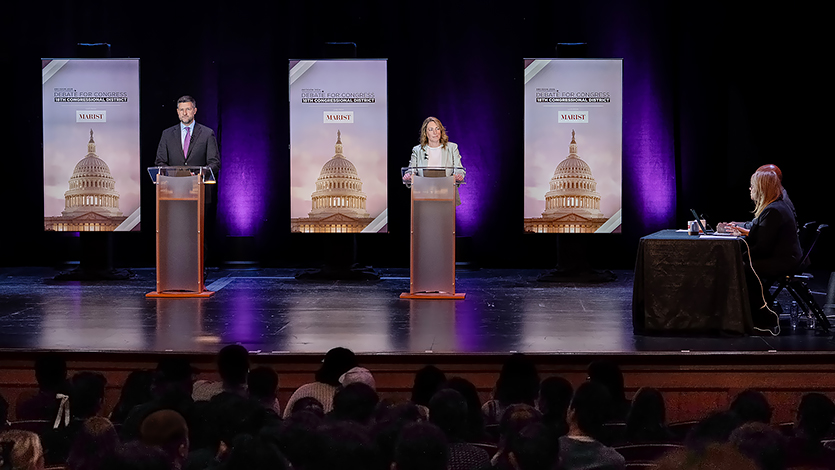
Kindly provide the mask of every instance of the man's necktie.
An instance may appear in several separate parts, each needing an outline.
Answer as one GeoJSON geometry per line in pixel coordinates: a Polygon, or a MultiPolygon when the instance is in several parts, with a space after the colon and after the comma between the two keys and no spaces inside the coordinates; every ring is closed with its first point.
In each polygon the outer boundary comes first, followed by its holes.
{"type": "Polygon", "coordinates": [[[186,133],[183,146],[184,156],[187,160],[190,140],[190,127],[186,127],[186,133]]]}

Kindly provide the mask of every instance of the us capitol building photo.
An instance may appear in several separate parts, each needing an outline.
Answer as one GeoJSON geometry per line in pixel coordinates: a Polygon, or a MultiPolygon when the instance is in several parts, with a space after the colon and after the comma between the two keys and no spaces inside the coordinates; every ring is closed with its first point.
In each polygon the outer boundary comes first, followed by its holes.
{"type": "Polygon", "coordinates": [[[78,162],[69,181],[69,190],[64,193],[65,201],[65,208],[60,216],[47,216],[44,220],[44,228],[48,231],[113,231],[127,218],[119,209],[119,193],[115,190],[116,183],[106,162],[96,154],[96,146],[91,128],[87,155],[78,162]]]}
{"type": "Polygon", "coordinates": [[[291,218],[291,232],[314,233],[359,233],[374,220],[366,210],[366,195],[362,190],[362,182],[354,165],[343,154],[343,145],[341,139],[341,131],[338,131],[335,147],[335,155],[325,163],[316,182],[316,189],[311,196],[312,209],[309,213],[307,218],[291,218]]]}
{"type": "Polygon", "coordinates": [[[543,233],[593,233],[608,220],[600,210],[600,195],[596,190],[596,183],[589,165],[581,159],[578,154],[574,130],[572,130],[572,138],[569,148],[569,155],[558,164],[550,181],[550,189],[545,195],[545,208],[541,218],[524,218],[524,232],[543,233]]]}

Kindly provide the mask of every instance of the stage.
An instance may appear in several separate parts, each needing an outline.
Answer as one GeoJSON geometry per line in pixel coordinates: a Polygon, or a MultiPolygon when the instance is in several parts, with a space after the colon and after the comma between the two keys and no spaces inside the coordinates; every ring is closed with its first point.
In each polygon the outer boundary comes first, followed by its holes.
{"type": "MultiPolygon", "coordinates": [[[[767,393],[776,410],[775,420],[787,421],[800,395],[812,389],[835,394],[835,342],[806,330],[786,331],[779,337],[663,337],[632,334],[632,271],[617,271],[617,281],[603,284],[545,283],[536,281],[542,270],[498,270],[458,271],[457,291],[466,293],[466,300],[400,300],[399,294],[409,289],[408,269],[382,269],[380,281],[350,282],[296,281],[297,269],[213,270],[208,271],[208,287],[217,293],[209,299],[148,299],[144,295],[154,289],[154,269],[134,269],[135,278],[128,281],[60,282],[52,280],[57,271],[44,268],[4,268],[0,270],[0,393],[13,404],[20,395],[37,390],[32,364],[39,351],[58,350],[66,356],[71,371],[91,370],[103,372],[108,380],[106,406],[115,404],[127,375],[135,369],[153,369],[163,353],[188,357],[201,379],[217,380],[216,353],[225,344],[240,343],[251,351],[251,364],[271,366],[280,376],[279,398],[284,404],[296,387],[311,380],[326,350],[339,345],[353,349],[362,365],[373,372],[380,395],[397,400],[408,400],[415,372],[426,364],[437,364],[449,377],[461,375],[474,383],[484,401],[489,398],[498,373],[510,352],[522,352],[532,356],[541,376],[560,375],[577,385],[586,379],[586,366],[593,360],[606,357],[622,366],[628,394],[648,385],[663,391],[670,421],[696,419],[710,410],[724,407],[743,388],[754,387],[767,393]]],[[[820,273],[812,289],[822,291],[829,273],[820,273]]]]}
{"type": "MultiPolygon", "coordinates": [[[[227,344],[238,343],[259,354],[297,354],[322,353],[335,346],[347,347],[360,354],[381,355],[437,354],[446,355],[527,353],[556,355],[619,354],[648,354],[785,353],[835,350],[829,336],[821,336],[801,328],[791,331],[785,319],[781,336],[710,337],[652,336],[632,334],[632,271],[618,271],[616,282],[593,284],[537,282],[542,270],[496,270],[458,271],[457,291],[466,293],[466,300],[402,300],[397,297],[409,287],[408,269],[382,269],[380,281],[301,281],[293,277],[300,270],[282,269],[233,270],[209,269],[206,287],[217,293],[209,299],[147,299],[144,295],[154,289],[154,269],[134,269],[135,278],[127,281],[61,282],[52,280],[57,271],[45,268],[4,268],[0,272],[0,348],[4,353],[56,350],[71,352],[158,353],[212,354],[227,344]]],[[[825,291],[826,272],[816,277],[813,291],[825,291]]]]}

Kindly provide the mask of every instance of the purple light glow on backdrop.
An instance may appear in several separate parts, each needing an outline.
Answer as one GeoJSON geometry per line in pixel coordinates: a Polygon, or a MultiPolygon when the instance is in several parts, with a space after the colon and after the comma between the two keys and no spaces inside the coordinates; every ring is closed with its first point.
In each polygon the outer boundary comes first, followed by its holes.
{"type": "Polygon", "coordinates": [[[268,189],[272,180],[277,179],[270,172],[268,160],[270,156],[269,135],[265,119],[252,118],[263,113],[263,103],[258,100],[234,100],[230,105],[231,109],[224,109],[222,116],[221,157],[222,166],[219,181],[219,198],[218,205],[219,219],[224,221],[229,236],[256,236],[266,216],[267,205],[271,193],[268,189]]]}
{"type": "Polygon", "coordinates": [[[458,144],[463,166],[466,170],[466,183],[459,188],[462,204],[456,208],[457,236],[470,236],[478,231],[483,222],[484,214],[487,210],[486,199],[489,193],[496,189],[491,187],[491,161],[497,159],[495,142],[490,138],[494,132],[493,115],[494,105],[483,98],[489,95],[484,84],[474,81],[465,93],[453,93],[438,106],[437,116],[448,130],[450,141],[458,144]]]}
{"type": "Polygon", "coordinates": [[[629,118],[624,127],[624,152],[631,157],[624,166],[626,177],[635,183],[633,194],[639,218],[645,230],[654,230],[671,226],[675,221],[676,190],[674,145],[670,124],[664,121],[664,113],[660,111],[661,105],[655,99],[651,77],[645,76],[636,78],[627,91],[633,98],[625,100],[625,108],[630,108],[629,118]]]}
{"type": "Polygon", "coordinates": [[[652,36],[654,30],[640,26],[649,20],[644,10],[631,9],[625,5],[613,15],[619,19],[613,22],[607,36],[613,56],[624,58],[623,79],[624,94],[623,155],[624,186],[631,189],[624,192],[624,203],[631,199],[631,207],[635,209],[636,231],[642,235],[675,225],[676,195],[676,162],[672,112],[670,104],[672,99],[664,80],[666,59],[663,55],[663,42],[652,36]]]}

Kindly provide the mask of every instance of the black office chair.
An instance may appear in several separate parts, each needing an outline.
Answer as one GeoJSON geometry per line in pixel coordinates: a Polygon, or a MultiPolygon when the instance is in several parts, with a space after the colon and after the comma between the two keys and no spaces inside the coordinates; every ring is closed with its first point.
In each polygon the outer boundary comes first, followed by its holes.
{"type": "Polygon", "coordinates": [[[773,285],[768,299],[771,306],[784,289],[790,294],[805,313],[815,318],[816,323],[825,334],[829,333],[831,325],[823,310],[815,300],[807,283],[813,276],[802,271],[808,264],[809,256],[820,238],[822,230],[829,226],[810,221],[801,228],[801,234],[805,235],[817,225],[816,229],[811,237],[811,242],[805,252],[799,264],[795,274],[786,276],[777,280],[773,285]]]}

